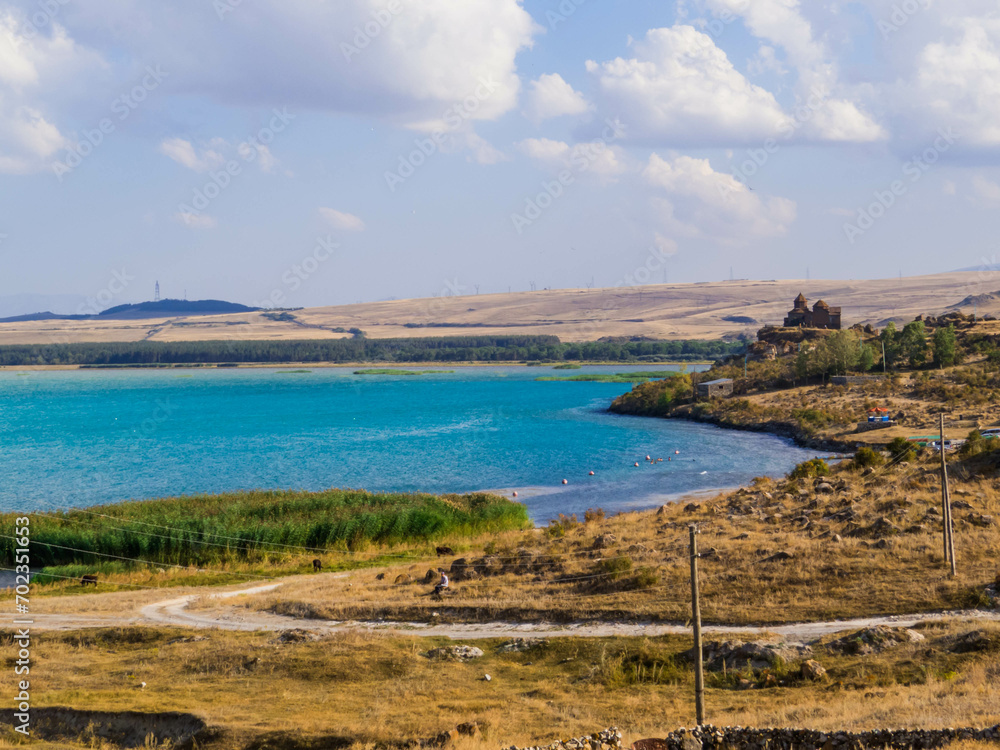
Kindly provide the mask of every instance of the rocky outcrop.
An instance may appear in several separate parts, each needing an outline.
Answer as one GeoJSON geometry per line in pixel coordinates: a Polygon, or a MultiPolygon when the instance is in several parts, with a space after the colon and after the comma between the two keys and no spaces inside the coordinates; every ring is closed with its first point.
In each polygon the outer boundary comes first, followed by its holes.
{"type": "Polygon", "coordinates": [[[881,652],[895,647],[905,643],[912,643],[924,640],[924,636],[916,631],[904,628],[896,628],[883,625],[878,625],[860,630],[845,636],[830,643],[829,648],[835,652],[854,655],[862,655],[881,652]]]}

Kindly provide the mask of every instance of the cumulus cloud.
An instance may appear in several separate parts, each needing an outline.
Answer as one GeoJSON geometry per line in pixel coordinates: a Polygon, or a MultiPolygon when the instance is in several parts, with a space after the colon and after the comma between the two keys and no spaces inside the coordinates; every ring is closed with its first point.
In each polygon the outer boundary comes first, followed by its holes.
{"type": "Polygon", "coordinates": [[[791,121],[769,92],[748,82],[733,66],[724,52],[716,46],[712,38],[688,25],[650,30],[643,41],[632,44],[635,57],[600,63],[587,61],[587,69],[594,78],[603,111],[613,113],[629,126],[629,136],[637,141],[691,146],[752,143],[773,136],[791,121]]]}
{"type": "Polygon", "coordinates": [[[902,107],[912,123],[911,130],[923,129],[932,132],[938,128],[953,127],[964,146],[985,147],[1000,147],[1000,19],[985,17],[963,17],[946,20],[941,33],[950,39],[928,42],[920,52],[914,77],[901,89],[902,107]]]}
{"type": "Polygon", "coordinates": [[[318,212],[327,222],[333,228],[344,231],[363,231],[366,225],[362,219],[355,215],[349,213],[326,207],[321,207],[318,212]]]}
{"type": "Polygon", "coordinates": [[[594,175],[603,181],[610,181],[627,170],[622,150],[600,139],[571,145],[565,142],[542,138],[530,138],[515,144],[520,152],[554,170],[569,170],[578,174],[589,174],[594,175]]]}
{"type": "MultiPolygon", "coordinates": [[[[798,91],[800,99],[817,96],[822,100],[811,118],[801,128],[802,137],[820,141],[847,142],[870,142],[887,138],[887,131],[865,112],[849,90],[840,84],[836,62],[825,44],[815,37],[811,23],[803,16],[799,0],[706,0],[708,7],[718,13],[734,14],[742,17],[748,29],[754,36],[783,47],[789,62],[798,70],[798,91]]],[[[764,44],[750,67],[751,72],[767,69],[781,70],[772,48],[764,44]]]]}
{"type": "Polygon", "coordinates": [[[170,72],[172,92],[206,96],[220,103],[251,106],[273,106],[370,115],[405,123],[443,116],[447,109],[461,103],[486,81],[494,89],[470,114],[472,120],[493,120],[517,106],[520,84],[514,59],[519,51],[529,46],[539,28],[517,0],[422,0],[418,3],[380,0],[339,0],[335,3],[317,3],[313,0],[260,0],[235,6],[220,20],[210,2],[193,9],[187,0],[90,0],[65,7],[64,13],[73,26],[106,46],[125,49],[136,59],[161,65],[170,72]]]}
{"type": "Polygon", "coordinates": [[[525,112],[530,119],[536,122],[565,115],[582,115],[589,111],[591,107],[582,94],[576,91],[558,74],[544,74],[529,84],[525,112]]]}
{"type": "Polygon", "coordinates": [[[774,196],[765,197],[751,190],[730,175],[714,171],[708,160],[682,156],[665,159],[653,153],[643,173],[646,182],[663,193],[653,200],[664,230],[661,234],[713,240],[724,244],[739,245],[750,240],[784,235],[796,216],[796,203],[786,198],[774,196]]]}
{"type": "Polygon", "coordinates": [[[55,89],[62,76],[75,67],[88,68],[94,61],[94,57],[76,46],[61,27],[55,27],[50,35],[25,34],[23,24],[9,11],[0,15],[0,173],[25,174],[49,168],[57,152],[71,143],[70,138],[63,134],[48,112],[47,87],[55,89]]]}

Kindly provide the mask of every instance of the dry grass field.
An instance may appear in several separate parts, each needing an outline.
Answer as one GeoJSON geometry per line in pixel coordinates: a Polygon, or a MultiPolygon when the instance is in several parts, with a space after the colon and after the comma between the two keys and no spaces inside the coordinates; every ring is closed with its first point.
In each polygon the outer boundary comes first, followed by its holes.
{"type": "Polygon", "coordinates": [[[703,616],[706,622],[736,624],[784,623],[885,614],[899,614],[979,606],[987,602],[983,592],[1000,574],[996,551],[1000,545],[1000,496],[993,478],[962,481],[962,471],[955,466],[956,543],[961,564],[958,578],[950,579],[942,562],[939,480],[933,456],[914,463],[878,470],[869,477],[842,465],[829,480],[833,491],[816,491],[813,480],[762,480],[752,487],[698,503],[665,506],[659,511],[623,514],[606,519],[554,524],[547,529],[499,538],[485,547],[455,550],[473,572],[467,575],[450,559],[456,589],[442,602],[428,597],[436,563],[410,563],[389,568],[381,581],[375,571],[363,571],[319,584],[306,579],[286,585],[278,592],[252,597],[243,605],[280,614],[336,620],[383,618],[439,622],[505,620],[527,621],[636,620],[684,621],[689,616],[688,524],[697,523],[705,559],[701,562],[703,616]]]}
{"type": "Polygon", "coordinates": [[[565,341],[593,341],[606,336],[643,336],[660,339],[714,339],[742,333],[754,333],[762,324],[779,324],[801,290],[814,302],[821,298],[843,308],[845,323],[882,323],[891,318],[907,322],[919,314],[940,313],[971,296],[980,296],[978,314],[1000,313],[1000,299],[989,296],[1000,288],[1000,276],[995,273],[960,272],[889,280],[826,281],[816,280],[742,281],[654,285],[588,290],[548,290],[475,296],[458,296],[379,302],[306,309],[293,313],[295,321],[273,321],[261,313],[150,320],[42,321],[0,324],[0,344],[55,343],[152,340],[170,341],[314,339],[342,338],[346,335],[332,329],[361,328],[369,338],[450,336],[454,335],[554,335],[565,341]]]}

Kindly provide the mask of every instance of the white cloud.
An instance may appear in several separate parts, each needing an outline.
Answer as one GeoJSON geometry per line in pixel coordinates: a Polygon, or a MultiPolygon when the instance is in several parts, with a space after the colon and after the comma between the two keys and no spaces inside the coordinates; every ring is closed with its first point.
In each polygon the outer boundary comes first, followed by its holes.
{"type": "Polygon", "coordinates": [[[23,33],[24,25],[10,12],[0,12],[0,173],[27,174],[49,168],[59,150],[72,143],[53,121],[47,99],[59,92],[59,85],[71,78],[74,70],[90,71],[97,60],[94,55],[79,48],[58,25],[48,36],[36,34],[29,37],[23,33]]]}
{"type": "Polygon", "coordinates": [[[579,143],[571,145],[564,142],[541,138],[529,138],[515,145],[524,154],[554,170],[569,170],[576,174],[591,174],[603,181],[611,181],[628,169],[623,161],[624,155],[622,150],[601,140],[579,143]]]}
{"type": "Polygon", "coordinates": [[[762,44],[759,49],[757,55],[748,61],[747,70],[754,75],[761,75],[767,72],[773,72],[779,75],[785,75],[789,72],[777,57],[774,47],[762,44]]]}
{"type": "Polygon", "coordinates": [[[189,228],[196,229],[209,229],[214,228],[217,224],[216,219],[208,215],[185,212],[179,212],[174,214],[174,219],[178,222],[189,228]]]}
{"type": "Polygon", "coordinates": [[[529,84],[525,112],[528,117],[536,122],[565,115],[582,115],[589,111],[591,107],[582,94],[576,91],[558,74],[544,74],[529,84]]]}
{"type": "Polygon", "coordinates": [[[444,117],[445,111],[473,95],[486,82],[493,91],[476,105],[471,120],[493,120],[517,106],[520,84],[515,62],[516,53],[530,46],[540,28],[517,0],[428,0],[388,3],[384,0],[340,0],[334,3],[317,3],[313,0],[262,0],[239,4],[220,3],[231,9],[220,21],[210,2],[193,10],[188,0],[89,0],[64,10],[73,25],[108,48],[125,49],[136,59],[159,64],[170,73],[171,92],[201,96],[229,105],[280,107],[371,115],[402,123],[444,117]]]}
{"type": "MultiPolygon", "coordinates": [[[[819,95],[823,100],[800,130],[804,138],[822,141],[845,142],[870,142],[885,139],[888,133],[862,109],[852,96],[868,90],[863,86],[852,92],[839,84],[836,63],[825,44],[815,38],[811,24],[802,14],[799,0],[707,0],[708,7],[718,13],[728,13],[742,16],[747,27],[754,36],[780,46],[785,50],[788,60],[798,71],[798,93],[801,101],[819,95]]],[[[773,48],[762,46],[757,60],[751,62],[750,69],[759,71],[780,64],[775,60],[773,48]]]]}
{"type": "Polygon", "coordinates": [[[587,69],[594,76],[603,111],[615,114],[629,127],[629,137],[639,141],[692,146],[724,143],[729,145],[755,143],[772,136],[791,123],[772,95],[761,87],[750,84],[733,66],[723,51],[710,38],[689,25],[649,30],[644,41],[633,44],[634,58],[619,58],[605,63],[587,62],[587,69]]]}
{"type": "Polygon", "coordinates": [[[355,215],[326,207],[320,207],[319,213],[333,228],[344,231],[362,231],[366,228],[363,220],[355,215]]]}
{"type": "Polygon", "coordinates": [[[945,20],[943,33],[951,37],[952,41],[935,41],[927,44],[920,53],[914,78],[900,91],[903,98],[902,107],[911,122],[911,129],[932,132],[939,128],[954,128],[963,146],[986,147],[1000,147],[1000,18],[966,17],[945,20]]]}
{"type": "Polygon", "coordinates": [[[710,240],[729,245],[741,245],[752,239],[767,238],[783,235],[796,217],[797,208],[795,201],[775,196],[764,197],[751,190],[732,176],[714,171],[708,160],[682,156],[667,160],[653,153],[642,175],[649,184],[663,191],[664,197],[653,198],[665,234],[710,240]]]}
{"type": "Polygon", "coordinates": [[[159,146],[158,150],[169,158],[187,168],[197,172],[205,172],[218,167],[225,163],[225,159],[222,154],[212,149],[202,149],[200,155],[191,142],[180,138],[165,139],[159,146]]]}

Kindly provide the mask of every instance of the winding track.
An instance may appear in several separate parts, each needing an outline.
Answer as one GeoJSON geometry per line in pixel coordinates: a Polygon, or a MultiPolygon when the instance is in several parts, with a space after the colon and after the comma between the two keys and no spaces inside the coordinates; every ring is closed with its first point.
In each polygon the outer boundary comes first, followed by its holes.
{"type": "MultiPolygon", "coordinates": [[[[248,632],[299,629],[325,634],[349,631],[373,631],[458,639],[478,639],[522,636],[551,637],[651,636],[689,633],[690,627],[680,623],[580,623],[572,624],[496,622],[436,625],[424,623],[355,621],[337,622],[283,616],[241,608],[222,608],[190,610],[189,606],[201,594],[188,594],[144,605],[136,612],[117,616],[102,615],[32,614],[33,630],[72,630],[91,627],[119,627],[127,625],[150,625],[202,629],[216,629],[248,632]]],[[[810,642],[829,634],[876,625],[910,627],[924,621],[946,618],[1000,622],[1000,612],[957,611],[874,617],[769,626],[741,626],[707,625],[702,629],[708,634],[743,636],[766,631],[791,641],[810,642]]],[[[273,583],[208,594],[208,598],[222,600],[276,590],[291,579],[273,583]]],[[[4,613],[0,615],[0,627],[13,628],[17,615],[4,613]]]]}

